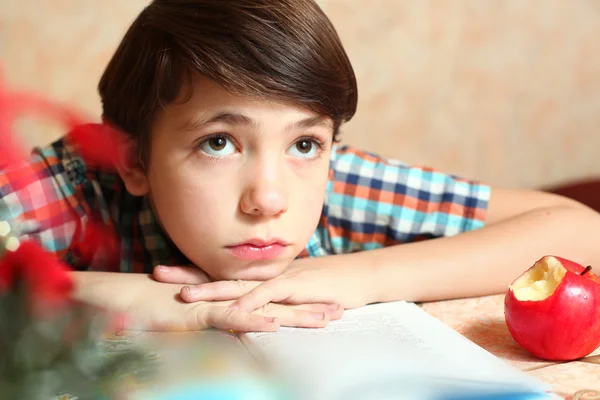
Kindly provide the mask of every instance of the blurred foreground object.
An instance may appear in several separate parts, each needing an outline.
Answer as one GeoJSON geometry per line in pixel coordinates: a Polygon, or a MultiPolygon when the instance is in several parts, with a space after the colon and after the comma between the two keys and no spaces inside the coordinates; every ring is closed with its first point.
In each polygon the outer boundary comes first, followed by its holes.
{"type": "Polygon", "coordinates": [[[65,391],[82,399],[104,399],[113,398],[121,388],[121,380],[131,372],[139,369],[146,364],[144,353],[136,350],[114,354],[109,357],[100,353],[96,347],[105,331],[117,329],[120,317],[72,300],[73,282],[68,268],[62,262],[33,242],[24,241],[14,250],[3,249],[4,253],[0,261],[0,355],[0,394],[7,399],[47,400],[65,391]]]}
{"type": "MultiPolygon", "coordinates": [[[[99,352],[97,348],[103,333],[120,328],[119,323],[124,317],[72,300],[74,284],[69,266],[35,242],[22,239],[21,222],[11,219],[11,211],[0,202],[0,393],[3,398],[37,400],[47,400],[65,391],[82,399],[112,399],[121,389],[120,382],[128,373],[146,365],[144,354],[136,349],[108,356],[99,352]]],[[[26,115],[46,118],[67,128],[69,137],[87,161],[100,168],[112,169],[117,163],[119,136],[115,130],[103,125],[84,124],[85,119],[76,112],[33,94],[9,91],[0,72],[0,170],[26,161],[27,155],[12,129],[17,118],[26,115]]],[[[111,251],[115,249],[111,233],[91,219],[78,246],[84,256],[91,257],[98,251],[111,251]]],[[[32,173],[24,173],[11,180],[11,185],[25,187],[39,179],[32,173]]]]}

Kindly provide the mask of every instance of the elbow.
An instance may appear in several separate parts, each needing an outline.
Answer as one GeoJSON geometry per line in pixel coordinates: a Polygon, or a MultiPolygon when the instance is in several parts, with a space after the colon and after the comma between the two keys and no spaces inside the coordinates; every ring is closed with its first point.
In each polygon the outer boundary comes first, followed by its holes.
{"type": "Polygon", "coordinates": [[[554,206],[561,209],[567,209],[577,213],[583,213],[584,215],[588,215],[595,218],[600,218],[600,213],[598,209],[581,201],[571,198],[560,195],[556,195],[556,202],[554,206]]]}
{"type": "Polygon", "coordinates": [[[570,230],[574,229],[578,230],[581,234],[590,235],[600,231],[600,212],[583,203],[567,198],[554,205],[538,210],[543,212],[544,216],[553,220],[558,223],[557,228],[562,229],[570,230]]]}

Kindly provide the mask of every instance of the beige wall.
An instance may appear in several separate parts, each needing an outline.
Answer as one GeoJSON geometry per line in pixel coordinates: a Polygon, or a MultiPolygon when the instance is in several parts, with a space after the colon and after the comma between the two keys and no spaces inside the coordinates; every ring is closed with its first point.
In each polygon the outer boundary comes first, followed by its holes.
{"type": "MultiPolygon", "coordinates": [[[[454,173],[503,185],[534,187],[590,175],[600,175],[600,78],[600,0],[323,0],[319,1],[335,23],[354,65],[359,81],[359,110],[354,120],[344,129],[344,142],[413,163],[425,164],[454,173]]],[[[148,0],[56,0],[45,2],[38,0],[1,0],[0,5],[0,57],[11,85],[38,91],[64,102],[76,105],[97,117],[100,107],[96,92],[96,83],[107,61],[128,25],[148,0]]],[[[40,124],[25,123],[19,126],[28,133],[30,143],[46,143],[60,132],[40,124]]]]}

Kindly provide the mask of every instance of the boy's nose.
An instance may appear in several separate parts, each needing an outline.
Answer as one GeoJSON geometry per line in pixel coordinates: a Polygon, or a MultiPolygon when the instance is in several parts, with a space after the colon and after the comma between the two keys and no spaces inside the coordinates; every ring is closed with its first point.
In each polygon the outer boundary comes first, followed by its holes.
{"type": "Polygon", "coordinates": [[[259,216],[276,216],[286,212],[288,207],[286,194],[284,188],[284,183],[279,173],[272,170],[269,173],[261,174],[260,173],[253,177],[251,184],[247,186],[242,196],[240,203],[241,211],[248,215],[259,216]]]}

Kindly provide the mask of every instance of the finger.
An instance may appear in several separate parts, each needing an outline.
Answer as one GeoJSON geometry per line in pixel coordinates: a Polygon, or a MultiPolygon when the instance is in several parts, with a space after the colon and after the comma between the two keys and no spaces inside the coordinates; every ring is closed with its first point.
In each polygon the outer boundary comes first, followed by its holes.
{"type": "Polygon", "coordinates": [[[158,282],[168,283],[192,285],[200,284],[210,282],[210,279],[199,267],[167,266],[160,265],[153,269],[153,276],[158,282]]]}
{"type": "Polygon", "coordinates": [[[270,303],[278,303],[284,301],[290,295],[282,295],[282,293],[289,293],[283,285],[283,281],[278,281],[276,279],[264,282],[259,285],[246,294],[242,296],[231,304],[229,308],[237,309],[248,312],[252,312],[270,303]]]}
{"type": "Polygon", "coordinates": [[[217,329],[226,330],[230,329],[243,332],[259,331],[264,332],[277,331],[280,326],[279,320],[274,317],[269,317],[257,314],[248,313],[223,307],[213,306],[215,307],[209,307],[202,313],[196,316],[196,325],[203,326],[204,323],[217,329]]]}
{"type": "Polygon", "coordinates": [[[236,281],[220,281],[201,284],[197,286],[187,286],[182,289],[180,294],[183,300],[187,302],[204,301],[213,301],[234,300],[246,294],[263,282],[257,281],[247,281],[240,280],[236,281]]]}
{"type": "Polygon", "coordinates": [[[276,317],[280,322],[281,326],[311,328],[321,328],[326,326],[329,322],[328,314],[322,311],[318,312],[297,309],[292,306],[270,303],[260,309],[255,311],[255,313],[271,317],[276,317]]]}
{"type": "Polygon", "coordinates": [[[311,303],[313,304],[305,304],[292,306],[293,308],[301,310],[316,312],[325,312],[328,316],[330,320],[335,320],[340,319],[343,315],[344,311],[343,307],[337,304],[335,304],[311,303]]]}

